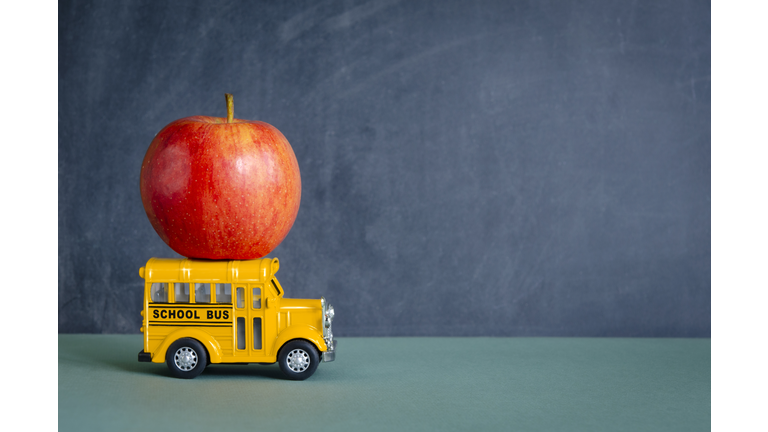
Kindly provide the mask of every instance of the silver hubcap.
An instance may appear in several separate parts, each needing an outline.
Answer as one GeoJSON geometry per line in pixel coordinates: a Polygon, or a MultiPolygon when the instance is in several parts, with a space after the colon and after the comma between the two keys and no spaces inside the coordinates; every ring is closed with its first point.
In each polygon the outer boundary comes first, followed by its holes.
{"type": "Polygon", "coordinates": [[[175,365],[182,371],[189,371],[193,369],[197,365],[198,359],[196,352],[192,349],[188,347],[182,347],[176,351],[174,358],[175,365]]]}
{"type": "Polygon", "coordinates": [[[294,349],[288,354],[287,359],[287,364],[290,370],[294,372],[301,372],[306,371],[310,364],[310,358],[307,352],[301,349],[294,349]]]}

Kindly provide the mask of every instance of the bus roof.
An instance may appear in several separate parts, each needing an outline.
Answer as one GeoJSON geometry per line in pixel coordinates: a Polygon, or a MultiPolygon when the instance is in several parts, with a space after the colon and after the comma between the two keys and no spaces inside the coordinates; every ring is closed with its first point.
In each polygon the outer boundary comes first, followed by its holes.
{"type": "Polygon", "coordinates": [[[277,258],[266,258],[250,260],[206,260],[183,258],[178,259],[152,258],[139,271],[140,276],[148,282],[218,282],[223,283],[246,282],[268,282],[279,268],[279,262],[277,258]]]}

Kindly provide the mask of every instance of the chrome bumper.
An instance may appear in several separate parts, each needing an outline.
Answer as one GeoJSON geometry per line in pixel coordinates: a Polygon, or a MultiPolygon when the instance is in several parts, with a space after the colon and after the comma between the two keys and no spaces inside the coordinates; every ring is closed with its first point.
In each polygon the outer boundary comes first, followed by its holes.
{"type": "Polygon", "coordinates": [[[330,362],[335,360],[335,353],[337,341],[333,337],[332,328],[332,321],[335,314],[334,309],[326,300],[325,297],[321,297],[322,318],[323,334],[323,338],[327,347],[327,351],[323,352],[322,362],[330,362]]]}
{"type": "Polygon", "coordinates": [[[337,340],[333,340],[332,344],[328,344],[328,350],[322,353],[322,362],[331,362],[335,360],[335,354],[337,342],[337,340]]]}

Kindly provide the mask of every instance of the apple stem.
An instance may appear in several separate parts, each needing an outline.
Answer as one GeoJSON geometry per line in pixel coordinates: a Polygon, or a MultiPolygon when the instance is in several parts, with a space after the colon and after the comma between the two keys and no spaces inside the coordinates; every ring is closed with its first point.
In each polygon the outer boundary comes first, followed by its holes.
{"type": "Polygon", "coordinates": [[[233,96],[234,95],[226,93],[225,96],[227,108],[227,123],[232,123],[234,118],[233,96]]]}

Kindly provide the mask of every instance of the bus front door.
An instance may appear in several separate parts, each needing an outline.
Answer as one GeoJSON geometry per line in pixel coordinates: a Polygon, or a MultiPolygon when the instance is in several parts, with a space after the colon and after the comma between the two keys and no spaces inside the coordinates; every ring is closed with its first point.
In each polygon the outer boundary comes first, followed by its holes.
{"type": "Polygon", "coordinates": [[[235,313],[235,321],[236,345],[235,356],[244,358],[259,357],[264,355],[264,322],[263,285],[259,284],[242,285],[235,285],[236,304],[235,313]]]}

